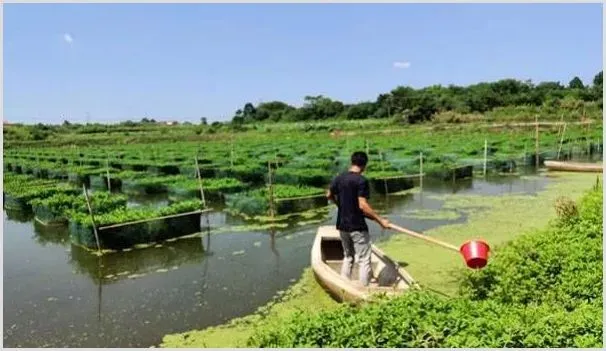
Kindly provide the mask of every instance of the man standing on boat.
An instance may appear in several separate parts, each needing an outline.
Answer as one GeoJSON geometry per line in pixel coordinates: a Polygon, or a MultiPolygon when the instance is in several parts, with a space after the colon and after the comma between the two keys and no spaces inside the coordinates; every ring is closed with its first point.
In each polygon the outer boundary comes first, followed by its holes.
{"type": "Polygon", "coordinates": [[[358,257],[360,272],[359,276],[362,284],[367,287],[372,276],[371,263],[371,245],[369,233],[365,218],[365,216],[375,221],[384,228],[388,228],[390,224],[388,220],[377,215],[367,201],[370,195],[369,184],[366,178],[362,176],[368,162],[368,155],[363,152],[354,152],[351,157],[351,165],[348,171],[341,174],[334,178],[326,196],[337,205],[338,209],[336,226],[340,233],[344,256],[341,275],[350,280],[354,261],[354,254],[358,257]]]}

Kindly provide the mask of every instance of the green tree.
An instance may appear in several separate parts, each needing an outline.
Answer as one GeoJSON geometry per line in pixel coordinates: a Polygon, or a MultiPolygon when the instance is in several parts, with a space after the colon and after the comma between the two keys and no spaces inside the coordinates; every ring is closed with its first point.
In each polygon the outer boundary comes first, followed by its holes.
{"type": "Polygon", "coordinates": [[[348,107],[346,111],[346,119],[366,119],[374,115],[377,109],[375,103],[369,102],[361,102],[363,103],[354,104],[348,107]]]}
{"type": "Polygon", "coordinates": [[[596,86],[602,86],[603,82],[603,71],[601,71],[594,77],[593,81],[593,85],[596,86]]]}
{"type": "Polygon", "coordinates": [[[583,83],[581,79],[579,77],[575,76],[569,83],[569,88],[572,89],[583,89],[585,88],[583,83]]]}

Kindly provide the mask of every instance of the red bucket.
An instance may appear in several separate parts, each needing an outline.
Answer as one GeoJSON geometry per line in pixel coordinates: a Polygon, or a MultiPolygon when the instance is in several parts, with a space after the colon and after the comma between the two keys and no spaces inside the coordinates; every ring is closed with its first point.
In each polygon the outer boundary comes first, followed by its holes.
{"type": "Polygon", "coordinates": [[[488,258],[488,254],[490,249],[489,245],[485,242],[480,240],[471,240],[464,243],[460,248],[460,252],[461,252],[468,267],[476,269],[486,266],[488,258]]]}

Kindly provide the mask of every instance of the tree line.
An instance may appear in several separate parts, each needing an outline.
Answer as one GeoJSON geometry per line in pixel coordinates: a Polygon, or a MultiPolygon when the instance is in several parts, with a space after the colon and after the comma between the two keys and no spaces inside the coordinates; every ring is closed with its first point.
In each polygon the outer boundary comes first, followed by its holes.
{"type": "Polygon", "coordinates": [[[490,83],[484,82],[464,87],[452,85],[446,86],[436,85],[418,89],[403,86],[399,86],[388,93],[380,94],[375,101],[368,101],[352,104],[347,104],[322,95],[305,97],[303,106],[297,108],[280,101],[263,102],[255,106],[250,102],[245,104],[243,108],[237,110],[231,120],[233,124],[241,124],[261,122],[294,122],[333,119],[342,119],[355,120],[373,118],[381,119],[395,117],[409,123],[417,123],[430,120],[436,113],[450,111],[463,114],[470,113],[482,113],[500,107],[529,105],[557,107],[567,101],[597,102],[602,109],[602,70],[594,78],[591,84],[584,84],[580,77],[575,77],[566,85],[551,81],[535,84],[531,82],[512,79],[505,79],[490,83]]]}

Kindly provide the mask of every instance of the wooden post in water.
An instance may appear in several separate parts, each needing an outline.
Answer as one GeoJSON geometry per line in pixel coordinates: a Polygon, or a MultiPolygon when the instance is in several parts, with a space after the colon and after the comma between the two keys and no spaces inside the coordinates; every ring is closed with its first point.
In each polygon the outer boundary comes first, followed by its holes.
{"type": "Polygon", "coordinates": [[[563,133],[563,129],[562,131],[564,124],[563,119],[563,115],[562,113],[560,121],[558,125],[558,132],[556,138],[556,149],[557,149],[559,144],[558,140],[560,137],[561,133],[563,133]]]}
{"type": "Polygon", "coordinates": [[[539,130],[538,115],[536,115],[535,118],[535,166],[538,171],[539,165],[539,130]]]}
{"type": "MultiPolygon", "coordinates": [[[[202,209],[206,209],[207,207],[203,188],[203,184],[201,176],[201,171],[199,167],[198,156],[196,155],[195,159],[195,163],[197,176],[201,198],[201,203],[202,209]]],[[[208,234],[209,236],[210,234],[210,227],[208,213],[209,212],[205,212],[205,217],[208,234]]],[[[202,236],[200,240],[203,240],[202,236]]],[[[202,246],[204,247],[203,244],[202,242],[202,246]]]]}
{"type": "Polygon", "coordinates": [[[275,215],[274,203],[273,194],[273,187],[272,174],[271,163],[272,162],[268,161],[268,178],[269,186],[268,190],[270,210],[270,216],[272,219],[275,215]]]}
{"type": "Polygon", "coordinates": [[[420,186],[422,192],[423,186],[423,154],[424,153],[420,152],[420,186]]]}
{"type": "Polygon", "coordinates": [[[196,173],[198,181],[200,193],[201,195],[201,201],[202,209],[206,209],[206,203],[203,188],[201,174],[201,172],[199,166],[198,157],[196,154],[195,159],[196,173]]]}
{"type": "Polygon", "coordinates": [[[557,155],[557,159],[559,160],[562,147],[563,143],[563,141],[567,125],[568,124],[564,124],[564,125],[560,139],[557,155]]]}
{"type": "Polygon", "coordinates": [[[486,177],[487,169],[487,139],[485,139],[484,148],[484,154],[483,171],[483,176],[486,177]]]}
{"type": "Polygon", "coordinates": [[[109,154],[108,152],[106,159],[106,174],[107,182],[108,192],[111,193],[111,181],[109,169],[109,154]]]}
{"type": "MultiPolygon", "coordinates": [[[[379,153],[380,157],[381,169],[384,173],[384,163],[383,152],[380,151],[379,153]]],[[[388,188],[387,181],[384,177],[384,187],[386,198],[388,195],[388,188]]]]}
{"type": "Polygon", "coordinates": [[[98,254],[101,255],[101,252],[100,243],[98,235],[96,222],[95,222],[93,213],[92,208],[90,202],[85,184],[82,185],[83,191],[87,205],[89,212],[89,213],[93,226],[94,233],[98,250],[98,254]]]}

